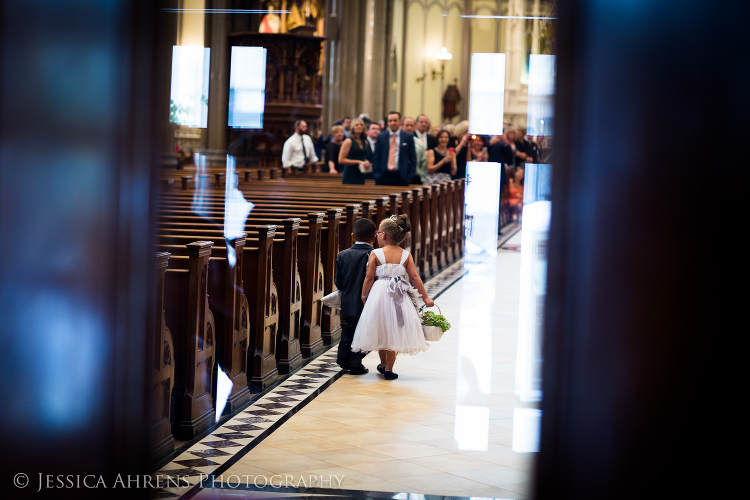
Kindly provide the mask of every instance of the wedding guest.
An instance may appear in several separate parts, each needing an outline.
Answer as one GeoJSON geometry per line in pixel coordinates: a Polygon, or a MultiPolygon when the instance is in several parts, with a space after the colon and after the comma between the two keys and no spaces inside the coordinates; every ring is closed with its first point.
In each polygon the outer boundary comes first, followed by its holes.
{"type": "Polygon", "coordinates": [[[342,180],[343,184],[365,184],[365,179],[364,174],[359,167],[361,166],[365,169],[370,169],[373,163],[367,158],[372,156],[369,152],[369,144],[366,137],[364,122],[358,118],[353,121],[351,136],[343,141],[339,155],[339,164],[344,167],[344,172],[342,180]]]}
{"type": "Polygon", "coordinates": [[[457,169],[456,174],[452,177],[455,179],[460,179],[465,178],[466,172],[467,155],[469,150],[470,136],[468,133],[468,128],[469,124],[468,120],[464,120],[457,123],[455,127],[455,138],[459,140],[458,144],[455,147],[457,169]]]}
{"type": "Polygon", "coordinates": [[[449,132],[450,137],[448,147],[452,147],[455,148],[458,142],[455,133],[455,125],[451,123],[445,123],[441,126],[441,130],[445,130],[449,132]]]}
{"type": "Polygon", "coordinates": [[[417,118],[415,129],[415,137],[423,144],[425,151],[433,148],[438,145],[435,136],[428,134],[430,126],[430,120],[426,115],[420,114],[417,118]]]}
{"type": "Polygon", "coordinates": [[[494,136],[490,141],[489,153],[490,161],[501,163],[511,166],[521,166],[526,159],[526,154],[518,149],[516,142],[516,131],[508,126],[503,136],[494,136]]]}
{"type": "Polygon", "coordinates": [[[344,129],[345,137],[347,138],[350,136],[351,132],[352,119],[349,117],[343,117],[341,125],[342,125],[344,129]]]}
{"type": "MultiPolygon", "coordinates": [[[[419,140],[415,134],[414,141],[417,160],[416,177],[412,182],[419,183],[424,183],[427,176],[427,157],[425,147],[422,141],[419,140]]],[[[415,130],[415,121],[410,117],[404,117],[402,124],[401,129],[409,133],[413,134],[415,130]]]]}
{"type": "Polygon", "coordinates": [[[325,149],[326,153],[326,164],[323,169],[324,172],[328,172],[335,175],[339,173],[339,154],[344,138],[344,130],[342,126],[338,125],[332,127],[331,132],[331,141],[327,144],[325,149]]]}
{"type": "Polygon", "coordinates": [[[526,155],[526,162],[533,163],[538,163],[539,152],[537,144],[529,137],[527,135],[527,130],[524,126],[517,129],[517,138],[516,143],[518,150],[526,155]]]}
{"type": "Polygon", "coordinates": [[[434,148],[427,151],[427,168],[428,174],[425,180],[425,184],[438,184],[449,181],[457,171],[456,156],[453,148],[449,148],[450,135],[447,130],[442,130],[437,133],[436,137],[438,145],[434,148]]]}
{"type": "Polygon", "coordinates": [[[388,130],[380,133],[377,140],[373,166],[373,174],[378,185],[392,185],[407,186],[416,176],[416,151],[412,135],[400,129],[401,123],[401,113],[393,111],[388,114],[388,130]]]}
{"type": "Polygon", "coordinates": [[[307,135],[307,123],[303,120],[299,120],[295,122],[295,133],[285,142],[282,152],[282,168],[296,168],[301,172],[306,165],[317,162],[318,158],[315,153],[313,144],[309,135],[307,135]]]}
{"type": "Polygon", "coordinates": [[[380,125],[375,122],[371,122],[367,129],[367,137],[369,145],[372,152],[374,155],[376,144],[377,138],[381,130],[380,125]]]}
{"type": "Polygon", "coordinates": [[[322,129],[322,123],[321,119],[316,120],[316,125],[314,131],[310,134],[314,144],[314,148],[316,156],[320,159],[324,158],[323,157],[323,153],[325,149],[326,141],[325,135],[322,129]]]}
{"type": "MultiPolygon", "coordinates": [[[[380,125],[375,122],[370,122],[367,126],[367,138],[368,144],[370,148],[368,152],[369,154],[368,159],[372,164],[374,161],[374,154],[376,146],[377,137],[381,130],[380,125]]],[[[371,171],[364,174],[365,179],[374,179],[373,172],[371,171]]]]}
{"type": "Polygon", "coordinates": [[[512,217],[520,218],[522,212],[523,206],[524,180],[524,169],[520,167],[513,167],[509,173],[509,198],[508,200],[511,216],[512,217]]]}
{"type": "Polygon", "coordinates": [[[483,136],[479,135],[470,135],[469,149],[467,151],[467,161],[488,161],[488,151],[485,145],[485,140],[483,136]]]}

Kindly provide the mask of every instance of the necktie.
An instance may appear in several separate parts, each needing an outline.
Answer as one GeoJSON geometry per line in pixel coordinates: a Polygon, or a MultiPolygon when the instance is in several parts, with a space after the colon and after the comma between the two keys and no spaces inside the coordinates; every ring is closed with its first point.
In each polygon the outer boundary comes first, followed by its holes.
{"type": "Polygon", "coordinates": [[[395,162],[396,149],[397,145],[397,139],[396,141],[397,134],[393,133],[391,137],[388,158],[388,165],[387,163],[388,170],[394,170],[397,168],[395,162]]]}
{"type": "Polygon", "coordinates": [[[425,146],[425,149],[427,145],[426,142],[426,133],[420,133],[420,136],[421,140],[425,146]]]}
{"type": "Polygon", "coordinates": [[[300,139],[301,141],[304,158],[304,164],[306,165],[308,162],[308,157],[304,143],[304,136],[301,136],[300,139]]]}

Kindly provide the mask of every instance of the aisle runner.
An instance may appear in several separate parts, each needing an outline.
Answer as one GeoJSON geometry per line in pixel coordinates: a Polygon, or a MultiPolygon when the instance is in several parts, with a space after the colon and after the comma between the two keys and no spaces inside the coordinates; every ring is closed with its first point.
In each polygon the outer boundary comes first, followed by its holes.
{"type": "Polygon", "coordinates": [[[214,473],[217,477],[269,435],[316,396],[343,373],[336,363],[336,355],[338,343],[316,359],[305,366],[279,386],[265,395],[199,442],[177,457],[153,475],[154,479],[152,484],[156,485],[156,477],[160,476],[160,484],[165,486],[168,476],[172,479],[168,488],[155,489],[151,498],[176,498],[186,493],[203,479],[206,486],[210,485],[210,480],[206,480],[207,475],[214,473]],[[173,487],[177,481],[180,487],[173,487]]]}

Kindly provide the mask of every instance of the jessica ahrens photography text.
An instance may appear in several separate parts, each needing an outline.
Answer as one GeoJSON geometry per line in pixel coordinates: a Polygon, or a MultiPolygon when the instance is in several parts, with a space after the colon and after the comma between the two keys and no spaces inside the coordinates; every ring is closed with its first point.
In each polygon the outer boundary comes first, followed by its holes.
{"type": "MultiPolygon", "coordinates": [[[[183,488],[192,486],[197,483],[189,481],[190,475],[124,475],[118,474],[114,477],[109,479],[100,475],[58,475],[38,473],[37,493],[43,489],[127,489],[150,488],[183,488]]],[[[300,476],[286,475],[260,476],[247,475],[211,476],[207,474],[200,474],[199,486],[205,488],[228,488],[251,487],[298,488],[302,487],[341,488],[341,484],[345,476],[329,475],[318,475],[300,476]]],[[[26,488],[30,482],[28,475],[20,472],[14,478],[14,485],[18,488],[26,488]]]]}

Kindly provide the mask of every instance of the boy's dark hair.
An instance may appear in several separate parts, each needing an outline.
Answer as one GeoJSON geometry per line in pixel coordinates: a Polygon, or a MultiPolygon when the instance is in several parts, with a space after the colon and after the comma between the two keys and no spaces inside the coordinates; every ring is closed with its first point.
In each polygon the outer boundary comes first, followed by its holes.
{"type": "Polygon", "coordinates": [[[355,241],[370,242],[374,238],[377,228],[374,222],[369,219],[363,218],[358,218],[354,223],[353,233],[355,241]]]}

